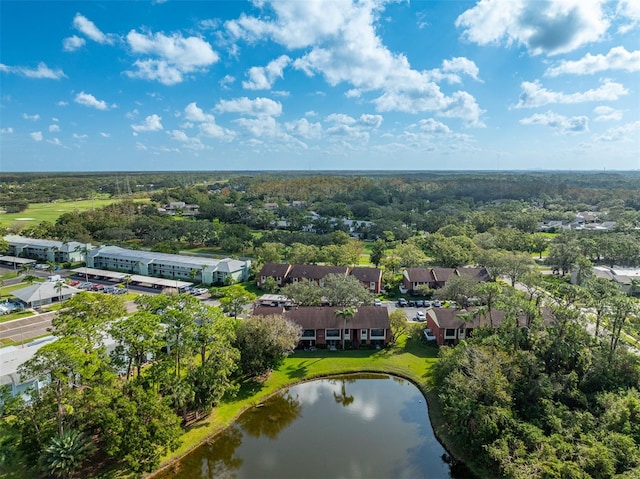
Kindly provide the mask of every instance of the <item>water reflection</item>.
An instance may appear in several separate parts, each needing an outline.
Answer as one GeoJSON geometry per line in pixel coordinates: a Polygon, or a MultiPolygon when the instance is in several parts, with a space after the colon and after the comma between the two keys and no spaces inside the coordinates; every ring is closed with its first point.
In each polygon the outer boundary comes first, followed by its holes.
{"type": "Polygon", "coordinates": [[[264,436],[275,440],[279,433],[293,422],[301,414],[302,406],[298,398],[291,395],[290,390],[285,391],[270,398],[263,406],[253,408],[242,414],[238,421],[238,423],[247,434],[257,438],[264,436]]]}
{"type": "Polygon", "coordinates": [[[365,376],[347,376],[309,382],[295,386],[267,400],[262,407],[252,409],[241,416],[236,424],[210,444],[199,448],[181,461],[179,469],[162,474],[161,479],[172,478],[227,478],[242,479],[291,478],[300,479],[361,478],[372,479],[392,477],[396,478],[457,479],[472,477],[465,471],[453,473],[444,459],[446,452],[435,438],[428,418],[426,401],[417,388],[404,380],[377,375],[373,378],[365,376]]]}

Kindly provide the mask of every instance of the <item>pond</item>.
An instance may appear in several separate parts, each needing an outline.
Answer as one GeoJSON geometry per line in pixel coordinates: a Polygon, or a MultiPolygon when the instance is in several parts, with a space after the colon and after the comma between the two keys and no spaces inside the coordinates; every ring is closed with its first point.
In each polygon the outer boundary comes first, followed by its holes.
{"type": "Polygon", "coordinates": [[[363,478],[460,479],[473,477],[461,464],[452,469],[445,450],[435,437],[429,419],[426,401],[416,386],[402,379],[386,375],[351,375],[312,381],[293,386],[268,399],[264,404],[244,412],[236,423],[210,442],[199,447],[174,466],[156,477],[164,479],[226,478],[243,479],[289,478],[298,479],[363,478]]]}

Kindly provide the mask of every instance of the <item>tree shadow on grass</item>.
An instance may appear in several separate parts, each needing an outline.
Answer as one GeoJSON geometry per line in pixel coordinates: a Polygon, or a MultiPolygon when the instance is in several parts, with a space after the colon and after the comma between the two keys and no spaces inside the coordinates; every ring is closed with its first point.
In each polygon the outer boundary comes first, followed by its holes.
{"type": "Polygon", "coordinates": [[[264,388],[263,382],[253,378],[249,378],[240,382],[240,387],[236,394],[234,395],[233,400],[244,400],[257,394],[264,388]]]}
{"type": "Polygon", "coordinates": [[[318,358],[311,361],[305,361],[296,367],[292,366],[287,367],[286,370],[287,377],[290,379],[302,379],[308,375],[308,367],[322,360],[324,358],[318,358]]]}

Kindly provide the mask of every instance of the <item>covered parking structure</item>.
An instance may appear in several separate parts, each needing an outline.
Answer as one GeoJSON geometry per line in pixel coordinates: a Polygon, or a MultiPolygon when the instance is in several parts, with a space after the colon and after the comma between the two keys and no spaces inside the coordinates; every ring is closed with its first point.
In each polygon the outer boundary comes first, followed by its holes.
{"type": "Polygon", "coordinates": [[[184,281],[162,278],[104,270],[100,269],[85,267],[78,267],[71,272],[78,277],[92,279],[111,281],[117,283],[126,283],[141,286],[145,286],[158,289],[167,288],[174,288],[181,290],[193,286],[193,283],[184,281]]]}
{"type": "Polygon", "coordinates": [[[20,268],[24,265],[28,265],[33,266],[37,261],[33,259],[17,257],[15,256],[2,255],[0,258],[0,264],[12,266],[15,269],[20,268]]]}

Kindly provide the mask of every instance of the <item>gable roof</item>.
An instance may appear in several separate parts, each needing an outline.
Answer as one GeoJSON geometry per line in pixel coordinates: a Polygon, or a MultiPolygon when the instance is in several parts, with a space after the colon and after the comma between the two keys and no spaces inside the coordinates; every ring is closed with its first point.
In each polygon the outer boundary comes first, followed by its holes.
{"type": "Polygon", "coordinates": [[[445,282],[449,280],[453,276],[458,274],[454,268],[435,267],[431,269],[431,273],[435,281],[440,282],[445,282]]]}
{"type": "MultiPolygon", "coordinates": [[[[344,319],[334,313],[342,308],[337,307],[300,307],[283,312],[282,308],[266,307],[255,307],[253,315],[263,315],[284,314],[285,317],[293,321],[305,329],[341,329],[344,325],[344,319]]],[[[347,324],[349,329],[390,329],[390,325],[387,308],[368,306],[358,307],[356,314],[347,324]]]]}
{"type": "Polygon", "coordinates": [[[310,265],[292,265],[291,269],[288,275],[291,278],[304,278],[314,280],[321,280],[329,274],[342,274],[346,275],[349,269],[345,266],[332,266],[310,265]]]}
{"type": "Polygon", "coordinates": [[[491,278],[488,271],[486,267],[464,267],[462,268],[458,268],[457,270],[460,275],[466,275],[470,276],[480,282],[490,282],[491,278]]]}
{"type": "Polygon", "coordinates": [[[83,291],[65,284],[59,294],[56,288],[57,282],[44,282],[31,285],[21,289],[12,292],[12,294],[25,303],[32,303],[36,301],[49,300],[47,299],[57,298],[61,296],[66,297],[83,291]]]}
{"type": "Polygon", "coordinates": [[[431,269],[424,267],[416,267],[412,268],[407,268],[404,274],[407,279],[411,282],[422,283],[428,283],[434,281],[431,269]]]}
{"type": "MultiPolygon", "coordinates": [[[[456,329],[464,326],[466,328],[475,328],[492,325],[496,327],[500,326],[505,318],[505,312],[501,310],[493,309],[490,318],[488,312],[475,316],[466,322],[461,315],[477,309],[478,308],[470,308],[469,310],[448,308],[432,308],[427,310],[426,314],[429,315],[436,325],[442,329],[456,329]]],[[[543,307],[541,311],[543,324],[548,326],[554,323],[555,319],[550,309],[543,307]]],[[[518,315],[518,322],[521,327],[526,326],[526,317],[523,315],[518,315]]]]}
{"type": "Polygon", "coordinates": [[[282,278],[286,276],[292,265],[286,264],[266,263],[261,269],[258,275],[259,277],[266,276],[278,277],[282,278]]]}
{"type": "Polygon", "coordinates": [[[355,267],[351,269],[350,274],[355,277],[362,282],[377,282],[381,280],[382,275],[382,271],[378,268],[359,267],[355,267]]]}

